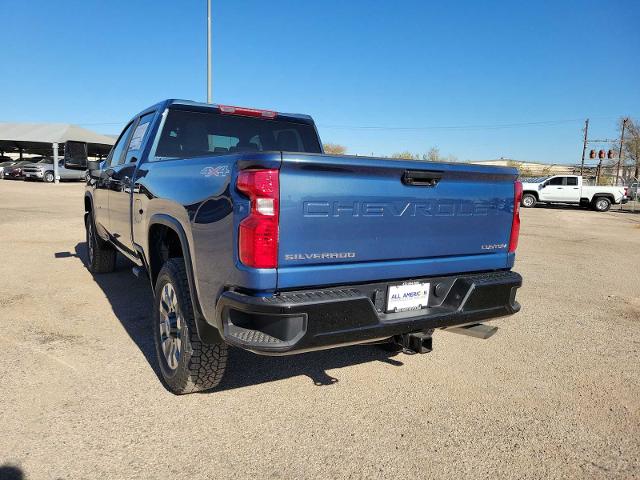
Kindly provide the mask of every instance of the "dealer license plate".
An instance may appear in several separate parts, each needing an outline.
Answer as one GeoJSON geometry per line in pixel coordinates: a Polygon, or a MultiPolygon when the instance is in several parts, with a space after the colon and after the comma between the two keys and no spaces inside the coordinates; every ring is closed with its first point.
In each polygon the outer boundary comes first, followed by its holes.
{"type": "Polygon", "coordinates": [[[390,285],[388,289],[387,308],[387,312],[396,312],[412,310],[418,310],[427,308],[429,297],[430,283],[419,282],[413,283],[406,283],[398,285],[390,285]]]}

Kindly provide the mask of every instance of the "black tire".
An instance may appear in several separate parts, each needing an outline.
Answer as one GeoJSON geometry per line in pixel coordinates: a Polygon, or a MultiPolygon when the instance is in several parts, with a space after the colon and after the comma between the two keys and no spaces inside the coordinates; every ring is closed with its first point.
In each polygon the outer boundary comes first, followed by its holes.
{"type": "Polygon", "coordinates": [[[605,197],[597,197],[593,199],[593,209],[599,212],[605,212],[609,210],[611,206],[611,200],[605,197]]]}
{"type": "Polygon", "coordinates": [[[526,208],[531,208],[535,206],[537,202],[537,198],[533,194],[529,193],[525,193],[522,198],[521,203],[522,206],[526,208]]]}
{"type": "Polygon", "coordinates": [[[48,172],[45,172],[43,178],[44,182],[49,183],[50,183],[54,182],[55,178],[54,173],[50,171],[46,171],[48,172]]]}
{"type": "Polygon", "coordinates": [[[95,225],[91,213],[86,215],[85,224],[87,248],[87,268],[93,273],[109,273],[115,270],[117,252],[113,247],[99,238],[95,232],[95,225]]]}
{"type": "Polygon", "coordinates": [[[156,281],[153,320],[153,332],[158,362],[164,383],[173,394],[183,394],[212,389],[221,382],[226,366],[228,349],[225,343],[211,344],[202,343],[197,332],[184,260],[180,258],[170,258],[163,266],[156,281]]]}

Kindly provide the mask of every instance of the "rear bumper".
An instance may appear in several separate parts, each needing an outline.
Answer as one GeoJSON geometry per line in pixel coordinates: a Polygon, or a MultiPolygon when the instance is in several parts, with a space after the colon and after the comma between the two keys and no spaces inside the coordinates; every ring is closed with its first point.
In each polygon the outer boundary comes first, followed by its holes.
{"type": "Polygon", "coordinates": [[[385,282],[312,290],[285,292],[269,297],[253,296],[231,291],[224,292],[217,303],[216,324],[227,343],[261,354],[282,355],[338,346],[370,342],[406,333],[471,323],[516,313],[521,308],[515,299],[516,291],[522,284],[522,276],[510,270],[489,273],[460,275],[423,279],[410,279],[431,282],[431,293],[428,306],[425,310],[390,313],[385,312],[388,286],[402,282],[385,282]]]}

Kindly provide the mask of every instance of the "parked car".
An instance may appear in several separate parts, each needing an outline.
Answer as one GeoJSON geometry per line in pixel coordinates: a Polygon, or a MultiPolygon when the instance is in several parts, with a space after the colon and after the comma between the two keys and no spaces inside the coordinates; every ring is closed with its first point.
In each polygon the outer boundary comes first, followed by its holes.
{"type": "Polygon", "coordinates": [[[10,165],[3,167],[2,178],[7,179],[23,179],[22,168],[26,165],[31,163],[31,160],[23,160],[21,161],[17,161],[10,165]]]}
{"type": "MultiPolygon", "coordinates": [[[[50,183],[54,181],[54,167],[52,158],[43,157],[38,161],[24,166],[22,170],[25,180],[39,180],[50,183]]],[[[58,173],[61,180],[79,180],[86,181],[88,178],[88,172],[80,170],[69,169],[64,166],[64,160],[58,160],[58,173]]]]}
{"type": "Polygon", "coordinates": [[[523,189],[522,206],[528,208],[534,207],[538,203],[546,203],[553,204],[557,203],[568,204],[573,204],[590,207],[597,211],[603,212],[609,210],[612,204],[626,203],[628,200],[625,195],[625,187],[603,186],[584,186],[582,177],[573,175],[561,175],[548,178],[522,182],[523,189]]]}
{"type": "Polygon", "coordinates": [[[430,351],[432,329],[471,324],[517,312],[516,290],[521,286],[522,276],[512,271],[518,238],[521,186],[514,168],[329,155],[324,154],[313,120],[309,116],[218,105],[169,100],[146,109],[128,123],[103,165],[90,161],[91,177],[84,196],[88,267],[94,274],[114,271],[117,251],[135,263],[135,273],[146,272],[155,295],[152,334],[162,377],[169,389],[178,394],[216,387],[226,367],[228,344],[264,355],[282,355],[354,344],[384,342],[418,353],[430,351]]]}
{"type": "Polygon", "coordinates": [[[3,178],[4,172],[5,167],[9,167],[15,164],[16,162],[15,160],[9,159],[11,160],[7,160],[0,162],[0,179],[3,178]]]}
{"type": "Polygon", "coordinates": [[[627,197],[631,200],[637,200],[639,199],[640,191],[640,183],[638,182],[632,182],[627,188],[627,194],[626,192],[627,197]]]}

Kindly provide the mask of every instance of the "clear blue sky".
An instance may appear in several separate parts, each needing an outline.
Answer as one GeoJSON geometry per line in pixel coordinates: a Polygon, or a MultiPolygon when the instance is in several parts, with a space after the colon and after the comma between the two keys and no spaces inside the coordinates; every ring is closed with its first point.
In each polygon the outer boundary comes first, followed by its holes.
{"type": "MultiPolygon", "coordinates": [[[[535,161],[572,162],[580,159],[582,118],[591,117],[592,137],[616,136],[616,119],[624,114],[640,118],[640,5],[637,0],[460,2],[333,0],[313,1],[291,0],[214,0],[214,102],[312,114],[324,141],[345,144],[351,153],[384,155],[403,150],[424,151],[433,146],[462,160],[504,157],[535,161]],[[504,125],[557,121],[530,126],[500,127],[504,125]]],[[[81,124],[104,133],[118,133],[124,121],[146,106],[167,97],[205,100],[206,0],[79,1],[4,0],[0,1],[0,121],[67,122],[81,124]]]]}

